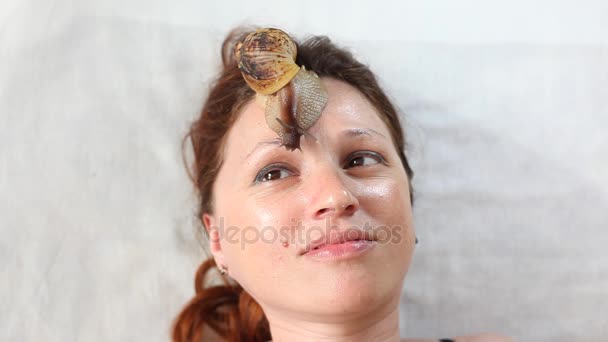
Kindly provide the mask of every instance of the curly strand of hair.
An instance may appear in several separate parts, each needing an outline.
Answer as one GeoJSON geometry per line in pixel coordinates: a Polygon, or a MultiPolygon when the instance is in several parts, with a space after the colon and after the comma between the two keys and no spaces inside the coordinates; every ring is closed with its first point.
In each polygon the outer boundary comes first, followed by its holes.
{"type": "Polygon", "coordinates": [[[222,285],[207,286],[209,271],[214,268],[218,270],[214,258],[209,258],[200,265],[196,273],[194,286],[196,294],[185,306],[175,321],[172,334],[172,341],[177,342],[209,341],[208,336],[218,335],[222,340],[230,342],[257,341],[263,342],[271,339],[268,323],[262,309],[256,301],[238,284],[231,284],[227,277],[221,275],[222,285]]]}
{"type": "Polygon", "coordinates": [[[271,336],[268,321],[261,307],[246,291],[241,291],[239,298],[239,310],[237,311],[241,313],[240,323],[243,330],[243,332],[252,332],[252,335],[243,335],[243,341],[247,340],[263,342],[270,340],[271,336]]]}

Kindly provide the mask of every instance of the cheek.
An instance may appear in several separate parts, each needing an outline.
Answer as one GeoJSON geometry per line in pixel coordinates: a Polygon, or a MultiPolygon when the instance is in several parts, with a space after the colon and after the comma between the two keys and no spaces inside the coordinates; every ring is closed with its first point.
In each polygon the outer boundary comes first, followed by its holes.
{"type": "Polygon", "coordinates": [[[375,180],[373,184],[366,184],[360,188],[359,199],[361,207],[368,214],[369,223],[376,231],[379,237],[385,244],[387,251],[390,255],[391,260],[408,260],[413,248],[415,237],[412,218],[412,211],[409,196],[409,188],[406,180],[400,181],[398,177],[387,178],[375,180]]]}
{"type": "Polygon", "coordinates": [[[293,205],[288,206],[291,211],[285,210],[285,206],[268,203],[263,200],[253,198],[249,200],[243,200],[239,206],[224,207],[223,214],[225,233],[222,246],[226,260],[230,267],[231,276],[246,288],[255,294],[257,288],[274,279],[278,278],[278,270],[283,269],[290,259],[288,253],[296,253],[292,242],[292,233],[296,228],[293,218],[296,212],[293,205]],[[282,245],[284,241],[288,242],[287,246],[282,245]]]}
{"type": "Polygon", "coordinates": [[[402,182],[394,178],[388,177],[374,180],[373,182],[368,182],[359,186],[357,190],[357,196],[361,206],[376,223],[382,225],[395,225],[408,226],[411,219],[411,207],[409,201],[409,189],[406,181],[402,182]]]}

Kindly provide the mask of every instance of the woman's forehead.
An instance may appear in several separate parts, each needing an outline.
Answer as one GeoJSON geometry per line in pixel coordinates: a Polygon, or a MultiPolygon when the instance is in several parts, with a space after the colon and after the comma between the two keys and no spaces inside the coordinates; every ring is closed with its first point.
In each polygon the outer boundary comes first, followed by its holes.
{"type": "MultiPolygon", "coordinates": [[[[369,128],[386,136],[390,135],[385,125],[378,115],[377,111],[361,93],[354,87],[344,82],[330,78],[321,78],[327,89],[329,96],[329,100],[322,114],[312,127],[307,131],[317,138],[325,140],[334,138],[345,129],[354,128],[369,128]]],[[[241,154],[248,154],[250,149],[260,142],[272,140],[278,137],[277,133],[268,127],[265,120],[264,108],[257,101],[250,101],[243,109],[228,135],[226,145],[226,152],[237,151],[241,154]]]]}

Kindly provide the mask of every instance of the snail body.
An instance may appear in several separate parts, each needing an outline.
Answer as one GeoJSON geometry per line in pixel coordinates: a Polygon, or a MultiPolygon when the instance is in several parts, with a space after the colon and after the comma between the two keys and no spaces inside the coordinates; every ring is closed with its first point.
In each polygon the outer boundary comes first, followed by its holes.
{"type": "Polygon", "coordinates": [[[312,126],[318,119],[327,102],[328,98],[327,92],[325,88],[316,73],[309,71],[302,67],[291,82],[293,89],[294,95],[292,112],[294,112],[297,126],[305,131],[312,126]]]}
{"type": "Polygon", "coordinates": [[[282,141],[282,145],[289,150],[300,149],[300,136],[305,135],[312,137],[307,131],[318,119],[326,105],[328,98],[327,92],[316,72],[306,70],[304,66],[300,68],[295,62],[297,51],[297,47],[294,41],[284,32],[277,29],[261,29],[251,33],[240,43],[236,47],[235,53],[237,58],[239,68],[246,82],[256,93],[257,100],[264,105],[267,125],[278,134],[282,141]]]}

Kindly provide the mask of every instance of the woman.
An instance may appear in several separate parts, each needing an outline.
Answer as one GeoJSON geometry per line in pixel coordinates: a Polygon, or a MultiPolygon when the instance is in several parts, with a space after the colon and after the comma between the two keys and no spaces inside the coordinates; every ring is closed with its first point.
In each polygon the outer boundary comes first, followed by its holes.
{"type": "MultiPolygon", "coordinates": [[[[173,341],[221,340],[228,341],[430,341],[426,340],[400,339],[398,306],[403,284],[417,240],[412,222],[412,172],[404,152],[404,134],[395,109],[379,86],[372,72],[346,51],[335,47],[327,37],[313,37],[299,44],[292,41],[279,30],[232,31],[222,46],[223,70],[211,90],[200,117],[192,126],[186,138],[192,143],[195,159],[191,176],[200,196],[199,216],[207,234],[212,256],[200,266],[195,279],[196,294],[175,320],[173,341]],[[273,44],[279,44],[293,55],[272,65],[294,70],[284,82],[270,90],[253,85],[263,76],[248,74],[265,68],[265,58],[258,64],[244,59],[273,51],[273,44]],[[298,88],[297,82],[300,69],[310,73],[307,88],[298,88]],[[212,268],[220,270],[221,285],[209,283],[212,268]]],[[[510,341],[507,337],[491,334],[455,337],[452,341],[510,341]]]]}

